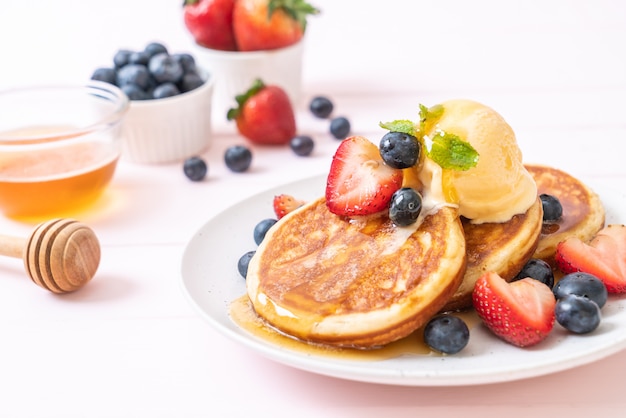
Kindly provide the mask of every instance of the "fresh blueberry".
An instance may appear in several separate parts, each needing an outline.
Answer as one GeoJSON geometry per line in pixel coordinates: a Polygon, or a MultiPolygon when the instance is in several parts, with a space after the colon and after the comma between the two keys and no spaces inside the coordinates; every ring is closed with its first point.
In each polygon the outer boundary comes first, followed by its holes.
{"type": "Polygon", "coordinates": [[[227,148],[224,156],[224,160],[226,165],[231,171],[236,172],[242,172],[246,171],[250,167],[252,160],[252,154],[249,148],[241,145],[237,145],[227,148]]]}
{"type": "Polygon", "coordinates": [[[133,54],[133,51],[125,49],[122,49],[115,52],[113,59],[113,63],[116,68],[120,68],[128,64],[130,56],[133,54]]]}
{"type": "Polygon", "coordinates": [[[166,82],[157,86],[153,89],[152,94],[153,99],[160,99],[175,96],[181,93],[176,84],[170,82],[166,82]]]}
{"type": "Polygon", "coordinates": [[[545,284],[552,289],[554,285],[554,275],[553,271],[551,267],[548,263],[543,260],[533,258],[528,261],[524,266],[520,272],[515,276],[513,280],[518,280],[529,277],[539,281],[545,284]]]}
{"type": "Polygon", "coordinates": [[[394,168],[401,169],[412,167],[419,161],[421,148],[420,144],[416,137],[409,134],[398,132],[388,132],[381,139],[379,147],[381,157],[386,164],[394,168]]]}
{"type": "Polygon", "coordinates": [[[134,51],[136,52],[132,52],[128,58],[128,63],[131,64],[138,64],[142,65],[147,66],[150,59],[150,55],[147,52],[143,51],[134,51]]]}
{"type": "Polygon", "coordinates": [[[117,76],[115,68],[97,68],[92,74],[91,79],[93,80],[100,81],[115,85],[117,76]]]}
{"type": "Polygon", "coordinates": [[[187,53],[177,53],[171,55],[174,60],[180,63],[182,67],[185,74],[192,73],[196,73],[197,71],[196,63],[194,58],[191,54],[187,53]]]}
{"type": "Polygon", "coordinates": [[[601,319],[601,314],[600,307],[591,299],[581,296],[570,294],[556,301],[555,312],[556,321],[567,330],[579,334],[583,334],[588,333],[596,329],[600,323],[601,319]]]}
{"type": "Polygon", "coordinates": [[[206,176],[208,171],[208,167],[206,163],[202,158],[195,156],[187,158],[184,162],[183,167],[184,174],[191,180],[195,182],[203,180],[206,176]]]}
{"type": "Polygon", "coordinates": [[[244,279],[247,277],[247,273],[250,260],[254,256],[256,251],[248,251],[241,256],[238,261],[237,267],[240,274],[244,279]]]}
{"type": "Polygon", "coordinates": [[[427,323],[424,329],[424,341],[432,349],[445,354],[455,354],[461,351],[468,344],[470,335],[469,330],[465,322],[460,318],[456,316],[448,314],[442,314],[434,317],[427,323]]]}
{"type": "Polygon", "coordinates": [[[149,62],[148,67],[150,73],[158,83],[162,83],[169,82],[176,83],[181,80],[184,73],[183,68],[179,62],[166,53],[160,53],[151,57],[149,62]]]}
{"type": "Polygon", "coordinates": [[[191,72],[183,75],[183,76],[179,83],[179,88],[181,92],[187,92],[195,89],[199,87],[204,84],[204,80],[196,73],[191,72]]]}
{"type": "Polygon", "coordinates": [[[351,128],[351,125],[348,119],[344,117],[337,117],[332,119],[330,123],[330,132],[336,139],[340,139],[342,140],[346,138],[350,132],[351,128]]]}
{"type": "Polygon", "coordinates": [[[276,219],[268,218],[259,222],[255,227],[253,231],[253,237],[256,244],[258,245],[264,240],[265,236],[268,231],[277,221],[276,219]]]}
{"type": "Polygon", "coordinates": [[[304,135],[300,135],[293,137],[290,141],[290,147],[295,154],[301,156],[306,156],[310,155],[313,150],[314,146],[314,141],[310,136],[304,135]]]}
{"type": "Polygon", "coordinates": [[[120,87],[120,88],[127,96],[130,100],[148,100],[151,96],[145,91],[134,84],[126,84],[120,87]]]}
{"type": "Polygon", "coordinates": [[[563,209],[561,204],[558,198],[552,195],[546,194],[541,194],[540,198],[543,208],[543,221],[550,222],[559,220],[562,216],[563,209]]]}
{"type": "Polygon", "coordinates": [[[145,66],[137,64],[128,64],[121,68],[117,72],[117,86],[123,86],[127,84],[133,84],[137,86],[142,89],[146,90],[150,85],[150,74],[148,70],[145,66]]]}
{"type": "Polygon", "coordinates": [[[606,287],[602,281],[592,274],[581,272],[576,272],[565,275],[561,278],[553,288],[553,292],[557,300],[571,294],[587,298],[594,301],[601,309],[604,306],[608,298],[608,292],[606,287]]]}
{"type": "Polygon", "coordinates": [[[147,44],[143,51],[145,52],[151,57],[160,53],[168,53],[168,50],[162,43],[158,42],[152,42],[148,44],[147,44]]]}
{"type": "Polygon", "coordinates": [[[407,187],[403,187],[396,191],[392,196],[389,208],[389,217],[393,223],[399,226],[407,226],[415,223],[422,209],[422,197],[418,192],[411,188],[407,187]]]}
{"type": "Polygon", "coordinates": [[[334,106],[332,102],[327,97],[321,96],[317,96],[312,99],[309,106],[310,110],[315,117],[322,118],[327,118],[332,113],[334,106]]]}

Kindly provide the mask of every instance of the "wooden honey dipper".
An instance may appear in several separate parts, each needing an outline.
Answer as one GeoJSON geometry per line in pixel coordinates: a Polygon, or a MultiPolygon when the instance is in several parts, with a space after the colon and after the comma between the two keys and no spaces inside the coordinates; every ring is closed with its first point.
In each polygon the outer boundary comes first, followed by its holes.
{"type": "Polygon", "coordinates": [[[99,265],[101,252],[99,241],[93,230],[77,221],[70,219],[53,219],[36,226],[30,237],[26,239],[17,237],[0,236],[0,255],[22,258],[27,272],[34,283],[54,293],[63,293],[75,291],[80,288],[92,279],[99,265]]]}

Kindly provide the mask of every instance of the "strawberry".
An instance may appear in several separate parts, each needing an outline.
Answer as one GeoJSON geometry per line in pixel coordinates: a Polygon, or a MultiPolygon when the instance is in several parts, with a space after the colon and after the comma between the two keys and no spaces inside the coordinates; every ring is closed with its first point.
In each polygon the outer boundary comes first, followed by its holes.
{"type": "Polygon", "coordinates": [[[552,291],[547,285],[531,278],[526,278],[508,283],[497,274],[493,272],[487,272],[477,280],[472,294],[474,307],[477,313],[487,327],[497,336],[507,342],[519,347],[524,347],[536,344],[545,339],[552,330],[555,319],[554,309],[556,301],[552,291]]]}
{"type": "Polygon", "coordinates": [[[320,13],[317,9],[303,0],[237,0],[233,11],[233,28],[238,47],[242,51],[271,50],[295,44],[302,38],[306,28],[306,19],[308,15],[320,13]]]}
{"type": "Polygon", "coordinates": [[[276,215],[278,219],[280,219],[289,213],[303,205],[305,202],[302,200],[297,199],[290,195],[286,194],[281,194],[275,196],[273,200],[273,208],[276,215]]]}
{"type": "Polygon", "coordinates": [[[333,213],[344,216],[366,215],[386,210],[394,192],[401,187],[403,179],[402,170],[395,169],[385,164],[380,155],[379,148],[366,138],[359,136],[352,136],[342,141],[334,154],[329,172],[325,194],[327,207],[333,213]]]}
{"type": "Polygon", "coordinates": [[[205,47],[218,50],[232,51],[237,50],[233,28],[233,16],[235,0],[184,0],[184,9],[183,17],[185,25],[192,35],[196,43],[205,47]]]}
{"type": "Polygon", "coordinates": [[[238,107],[230,109],[227,114],[227,120],[235,120],[238,131],[253,143],[267,145],[280,145],[287,144],[296,133],[296,124],[294,112],[289,98],[286,93],[281,87],[273,85],[265,85],[261,80],[257,79],[246,93],[236,97],[238,107]]]}
{"type": "Polygon", "coordinates": [[[604,283],[609,293],[626,293],[626,225],[611,224],[601,229],[589,243],[585,243],[577,237],[568,238],[557,245],[555,260],[557,266],[564,274],[580,271],[594,275],[604,283]]]}

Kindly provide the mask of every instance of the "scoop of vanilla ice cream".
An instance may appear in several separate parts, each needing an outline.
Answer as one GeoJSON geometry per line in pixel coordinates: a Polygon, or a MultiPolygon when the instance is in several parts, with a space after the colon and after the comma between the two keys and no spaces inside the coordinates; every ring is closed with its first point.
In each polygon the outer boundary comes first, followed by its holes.
{"type": "Polygon", "coordinates": [[[494,222],[506,222],[517,214],[525,213],[537,199],[537,187],[532,177],[523,165],[521,152],[518,146],[514,132],[502,116],[489,107],[470,100],[451,100],[441,104],[444,111],[437,124],[426,135],[433,136],[438,129],[454,135],[468,142],[477,150],[479,157],[477,165],[465,171],[450,170],[446,169],[441,176],[431,174],[430,178],[442,178],[443,186],[445,196],[453,196],[459,206],[459,214],[470,219],[475,223],[494,222]]]}

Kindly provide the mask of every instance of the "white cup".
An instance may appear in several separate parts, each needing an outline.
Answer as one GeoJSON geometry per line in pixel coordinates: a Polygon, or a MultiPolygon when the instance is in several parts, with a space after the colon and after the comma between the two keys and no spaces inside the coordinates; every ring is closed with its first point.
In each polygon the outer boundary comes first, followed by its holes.
{"type": "Polygon", "coordinates": [[[219,51],[195,45],[194,55],[198,63],[211,74],[215,81],[212,106],[213,120],[215,124],[223,125],[227,123],[226,115],[229,109],[236,106],[235,96],[246,92],[256,79],[260,79],[266,84],[278,85],[285,90],[293,105],[297,106],[301,96],[303,40],[296,44],[284,48],[272,50],[246,52],[236,51],[219,51]]]}

